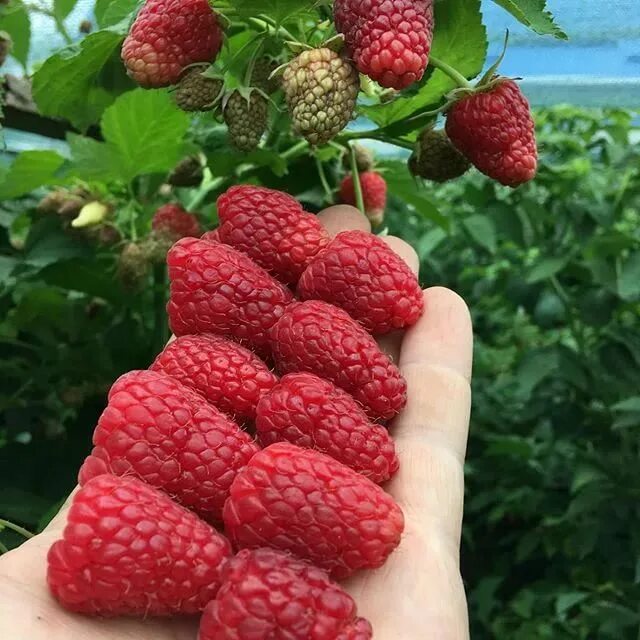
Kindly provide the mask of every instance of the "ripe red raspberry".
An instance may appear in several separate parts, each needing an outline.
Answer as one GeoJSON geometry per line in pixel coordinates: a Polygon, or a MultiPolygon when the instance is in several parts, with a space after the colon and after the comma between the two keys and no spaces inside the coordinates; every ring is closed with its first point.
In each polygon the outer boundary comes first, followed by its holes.
{"type": "Polygon", "coordinates": [[[199,640],[237,640],[243,638],[255,640],[369,640],[372,636],[371,625],[365,619],[356,617],[356,603],[339,585],[332,582],[324,571],[276,550],[262,548],[254,550],[242,550],[224,566],[222,585],[215,600],[206,607],[200,623],[199,640]]]}
{"type": "Polygon", "coordinates": [[[249,185],[233,186],[219,198],[217,204],[220,221],[219,233],[222,241],[249,255],[255,261],[286,284],[295,284],[308,263],[329,241],[328,235],[316,216],[304,211],[300,203],[288,194],[275,190],[249,185]]]}
{"type": "Polygon", "coordinates": [[[309,373],[294,373],[286,375],[269,393],[264,395],[257,405],[256,429],[259,442],[265,447],[278,441],[286,441],[304,448],[314,449],[326,454],[377,483],[386,481],[397,471],[399,464],[393,441],[385,428],[376,424],[372,424],[358,403],[348,394],[331,383],[309,373]]]}
{"type": "Polygon", "coordinates": [[[201,240],[203,240],[214,243],[222,243],[219,232],[219,228],[217,228],[206,232],[201,236],[201,240]]]}
{"type": "Polygon", "coordinates": [[[371,333],[380,334],[414,325],[422,313],[424,304],[422,291],[415,275],[405,262],[380,238],[370,233],[352,230],[339,233],[326,249],[315,258],[303,274],[298,284],[298,293],[301,299],[322,299],[344,309],[371,333]]]}
{"type": "Polygon", "coordinates": [[[155,213],[152,220],[152,228],[158,235],[175,241],[184,237],[198,237],[202,232],[200,224],[196,216],[184,210],[180,205],[174,204],[166,204],[158,209],[155,213]]]}
{"type": "Polygon", "coordinates": [[[292,300],[291,292],[245,255],[224,244],[216,244],[203,240],[186,238],[176,243],[170,250],[167,257],[171,287],[171,296],[167,307],[172,330],[177,336],[192,333],[214,333],[232,336],[239,341],[249,344],[262,351],[267,347],[269,330],[283,313],[285,308],[292,300]]]}
{"type": "Polygon", "coordinates": [[[234,480],[223,514],[226,531],[232,540],[241,547],[253,548],[267,546],[290,552],[327,570],[336,578],[343,578],[362,568],[379,568],[399,543],[404,524],[402,511],[392,498],[373,482],[331,458],[314,450],[302,449],[288,443],[276,443],[257,453],[234,480]]]}
{"type": "Polygon", "coordinates": [[[106,473],[123,476],[135,475],[150,485],[164,491],[181,504],[195,511],[207,520],[218,521],[231,483],[239,469],[245,465],[258,448],[249,435],[240,429],[234,422],[203,399],[200,395],[163,373],[151,371],[132,371],[120,377],[111,388],[107,407],[100,417],[93,436],[94,448],[81,467],[79,474],[79,484],[84,485],[93,477],[106,473]]]}
{"type": "Polygon", "coordinates": [[[255,419],[257,403],[264,394],[273,388],[278,379],[256,355],[247,349],[223,337],[210,334],[183,336],[178,338],[167,346],[151,366],[151,370],[162,372],[200,393],[206,400],[235,419],[236,415],[241,419],[255,419]]]}
{"type": "Polygon", "coordinates": [[[534,178],[537,167],[537,150],[534,124],[528,102],[515,81],[502,78],[493,81],[484,89],[462,98],[449,109],[446,121],[446,131],[453,144],[483,173],[504,185],[515,187],[534,178]]]}
{"type": "Polygon", "coordinates": [[[207,0],[147,0],[132,26],[122,48],[122,58],[129,74],[139,85],[148,88],[160,88],[177,83],[185,67],[198,62],[213,62],[221,48],[223,35],[217,16],[212,10],[207,0]]]}
{"type": "Polygon", "coordinates": [[[220,571],[231,551],[230,543],[213,528],[157,490],[134,478],[123,478],[107,474],[92,479],[74,495],[62,538],[54,543],[48,553],[47,583],[54,597],[67,609],[71,611],[109,616],[123,615],[156,616],[198,613],[214,597],[220,585],[220,571]]]}
{"type": "MultiPolygon", "coordinates": [[[[370,171],[359,174],[365,212],[371,222],[375,225],[381,224],[383,220],[387,201],[387,185],[385,179],[378,173],[374,171],[370,171]]],[[[355,206],[357,205],[353,175],[347,175],[343,180],[340,187],[340,195],[343,202],[355,206]]]]}
{"type": "Polygon", "coordinates": [[[427,66],[433,35],[433,0],[336,0],[334,4],[334,15],[337,30],[344,34],[346,44],[360,72],[375,80],[384,87],[400,90],[421,79],[427,66]]]}
{"type": "Polygon", "coordinates": [[[323,301],[313,300],[291,304],[274,326],[271,333],[273,353],[281,373],[310,372],[327,379],[351,394],[362,405],[369,416],[375,419],[390,419],[402,410],[406,402],[406,383],[397,368],[381,350],[373,338],[344,311],[323,301]]]}

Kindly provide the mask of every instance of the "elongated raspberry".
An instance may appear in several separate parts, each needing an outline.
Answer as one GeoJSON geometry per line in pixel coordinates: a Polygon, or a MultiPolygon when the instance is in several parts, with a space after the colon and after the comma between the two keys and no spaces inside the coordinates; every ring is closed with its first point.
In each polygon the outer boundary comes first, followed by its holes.
{"type": "Polygon", "coordinates": [[[200,623],[199,640],[249,639],[256,640],[334,640],[338,639],[367,640],[373,636],[370,624],[362,618],[356,618],[356,603],[339,585],[332,582],[324,571],[276,550],[262,548],[254,550],[242,550],[225,565],[222,586],[215,600],[206,607],[200,623]]]}
{"type": "Polygon", "coordinates": [[[322,299],[344,309],[369,331],[375,334],[383,334],[395,329],[405,328],[414,324],[422,314],[424,304],[422,291],[415,275],[405,262],[379,237],[363,231],[352,230],[339,233],[324,251],[318,255],[304,272],[298,284],[298,293],[301,299],[322,299]]]}
{"type": "Polygon", "coordinates": [[[515,81],[504,78],[493,79],[486,88],[476,91],[462,98],[451,107],[447,114],[446,131],[453,144],[483,173],[504,185],[514,187],[531,180],[535,177],[537,166],[537,150],[534,124],[528,102],[515,81]]]}
{"type": "Polygon", "coordinates": [[[313,145],[324,144],[336,136],[352,119],[360,86],[359,76],[352,62],[327,47],[304,51],[287,66],[282,79],[282,83],[293,126],[296,132],[303,136],[313,145]]]}
{"type": "Polygon", "coordinates": [[[233,478],[258,449],[253,440],[230,419],[189,388],[163,373],[152,371],[132,371],[120,377],[111,388],[107,407],[100,417],[93,438],[94,448],[81,467],[78,480],[83,486],[92,478],[104,473],[119,475],[134,475],[151,485],[164,491],[181,504],[192,509],[210,521],[218,521],[233,478]]]}
{"type": "Polygon", "coordinates": [[[332,382],[349,393],[362,405],[369,416],[375,419],[390,419],[402,410],[406,402],[406,383],[397,368],[381,350],[370,334],[344,311],[323,301],[312,300],[291,304],[274,326],[271,334],[273,351],[280,373],[307,372],[314,373],[332,382]]]}
{"type": "Polygon", "coordinates": [[[132,26],[122,48],[122,58],[129,74],[137,83],[146,88],[157,88],[175,84],[187,66],[200,62],[213,62],[221,48],[223,34],[216,15],[212,10],[207,0],[147,0],[132,26]]]}
{"type": "Polygon", "coordinates": [[[458,178],[468,171],[471,165],[464,155],[457,150],[443,130],[435,130],[430,127],[423,130],[420,134],[414,150],[408,162],[409,169],[413,175],[439,183],[458,178]]]}
{"type": "Polygon", "coordinates": [[[329,236],[315,215],[304,211],[300,203],[288,194],[267,188],[248,185],[238,185],[231,188],[219,197],[217,206],[221,224],[219,230],[220,240],[245,253],[284,283],[294,285],[310,261],[329,242],[329,236]]]}
{"type": "Polygon", "coordinates": [[[247,349],[223,337],[210,334],[179,337],[168,345],[152,365],[151,370],[163,372],[198,392],[212,404],[234,418],[255,420],[257,403],[264,394],[273,388],[278,379],[256,355],[247,349]]]}
{"type": "Polygon", "coordinates": [[[62,538],[54,543],[48,553],[47,583],[54,597],[67,609],[71,611],[109,616],[121,615],[160,616],[198,613],[215,596],[220,584],[220,571],[231,550],[229,542],[213,528],[157,490],[134,478],[123,478],[106,474],[90,480],[74,495],[62,538]]]}
{"type": "Polygon", "coordinates": [[[192,333],[213,333],[231,336],[237,340],[254,346],[263,352],[268,344],[268,333],[292,299],[291,292],[245,255],[224,244],[216,244],[203,240],[187,238],[174,244],[167,256],[171,286],[171,297],[167,307],[172,330],[177,336],[192,333]]]}
{"type": "Polygon", "coordinates": [[[402,511],[392,498],[373,482],[329,457],[316,451],[297,447],[288,443],[276,443],[257,453],[234,481],[229,498],[224,508],[224,522],[227,533],[237,545],[248,548],[267,546],[290,552],[327,570],[336,578],[346,577],[359,569],[380,567],[399,543],[404,524],[402,511]]]}
{"type": "Polygon", "coordinates": [[[344,34],[346,43],[359,71],[385,87],[402,89],[421,79],[427,66],[433,35],[433,0],[336,0],[334,4],[334,16],[337,30],[344,34]]]}
{"type": "Polygon", "coordinates": [[[184,237],[198,237],[201,233],[201,227],[197,217],[193,214],[186,211],[178,204],[168,204],[159,208],[155,213],[152,220],[152,228],[158,235],[174,241],[184,237]]]}
{"type": "MultiPolygon", "coordinates": [[[[365,213],[374,226],[383,223],[387,200],[387,184],[382,175],[374,171],[368,171],[359,175],[365,213]]],[[[343,202],[357,207],[357,201],[355,193],[355,189],[354,180],[352,175],[346,175],[340,186],[340,195],[343,202]]]]}
{"type": "Polygon", "coordinates": [[[397,471],[399,464],[393,441],[384,427],[371,423],[362,409],[351,396],[331,383],[309,373],[292,373],[284,376],[281,381],[262,397],[257,406],[256,428],[259,441],[263,447],[281,441],[287,441],[300,447],[319,450],[377,483],[386,481],[397,471]]]}

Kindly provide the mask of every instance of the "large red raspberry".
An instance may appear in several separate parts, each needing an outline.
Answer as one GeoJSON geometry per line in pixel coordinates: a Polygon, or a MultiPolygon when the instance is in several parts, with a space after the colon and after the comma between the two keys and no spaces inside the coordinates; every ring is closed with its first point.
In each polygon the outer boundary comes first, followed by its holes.
{"type": "MultiPolygon", "coordinates": [[[[369,220],[375,225],[381,224],[383,220],[387,202],[387,184],[382,175],[374,171],[368,171],[359,175],[365,213],[369,220]]],[[[343,202],[351,205],[356,206],[357,202],[355,192],[354,180],[352,175],[346,175],[340,186],[340,195],[343,202]]]]}
{"type": "Polygon", "coordinates": [[[230,543],[213,528],[157,490],[134,478],[123,478],[107,474],[92,479],[74,495],[62,538],[54,543],[48,553],[47,582],[54,597],[66,608],[72,611],[106,616],[125,615],[153,616],[198,613],[215,596],[220,584],[220,570],[231,551],[230,543]]]}
{"type": "Polygon", "coordinates": [[[499,79],[489,84],[487,88],[463,97],[449,109],[446,121],[446,131],[453,144],[482,172],[504,185],[515,187],[534,178],[537,167],[537,150],[534,124],[528,102],[515,81],[508,79],[499,79]]]}
{"type": "Polygon", "coordinates": [[[249,185],[239,185],[231,188],[219,197],[217,204],[220,221],[219,234],[221,241],[243,251],[264,268],[285,283],[294,285],[310,260],[329,242],[328,234],[315,216],[304,211],[299,202],[286,193],[266,188],[249,185]]]}
{"type": "Polygon", "coordinates": [[[152,365],[151,370],[163,372],[200,393],[216,407],[235,418],[237,416],[241,419],[255,419],[257,403],[264,394],[273,388],[278,379],[256,355],[247,349],[223,337],[210,334],[183,336],[168,344],[152,365]]]}
{"type": "Polygon", "coordinates": [[[216,57],[222,45],[223,34],[217,16],[212,10],[207,0],[147,0],[132,26],[122,48],[122,58],[129,74],[137,83],[146,88],[159,88],[177,83],[185,67],[198,62],[212,62],[216,57]]]}
{"type": "Polygon", "coordinates": [[[120,377],[111,388],[107,407],[100,417],[93,436],[94,448],[80,469],[79,481],[82,486],[92,478],[104,473],[119,475],[135,475],[151,485],[164,491],[184,506],[192,509],[208,520],[218,521],[232,481],[239,469],[245,465],[258,448],[249,435],[241,430],[234,422],[203,399],[200,395],[163,373],[151,371],[132,371],[120,377]]]}
{"type": "Polygon", "coordinates": [[[215,600],[206,607],[200,623],[199,640],[236,640],[240,639],[265,640],[369,640],[372,636],[371,624],[362,618],[356,618],[356,605],[352,598],[338,585],[330,581],[326,572],[279,551],[263,548],[254,550],[242,550],[224,566],[222,585],[215,600]]]}
{"type": "Polygon", "coordinates": [[[177,336],[192,333],[214,333],[232,336],[239,341],[252,345],[263,352],[268,342],[268,332],[292,300],[291,292],[245,255],[224,244],[216,244],[205,240],[186,238],[176,243],[170,250],[167,257],[171,287],[171,296],[167,307],[172,330],[177,336]]]}
{"type": "Polygon", "coordinates": [[[402,410],[406,402],[406,382],[396,367],[381,350],[371,335],[344,311],[323,301],[311,300],[290,305],[272,329],[272,348],[280,373],[310,372],[329,380],[349,393],[362,404],[369,416],[375,419],[390,419],[402,410]]]}
{"type": "Polygon", "coordinates": [[[400,90],[421,79],[427,66],[433,35],[433,0],[336,0],[334,4],[334,16],[337,30],[344,34],[347,46],[360,72],[375,80],[383,86],[400,90]]]}
{"type": "Polygon", "coordinates": [[[184,210],[180,205],[174,204],[166,204],[158,209],[155,213],[152,220],[152,229],[159,235],[175,241],[184,237],[197,237],[202,233],[200,224],[196,216],[184,210]]]}
{"type": "Polygon", "coordinates": [[[309,373],[294,373],[287,375],[268,393],[262,397],[257,407],[256,429],[259,441],[264,446],[280,441],[286,441],[304,448],[317,449],[378,483],[386,481],[397,471],[399,464],[393,441],[385,427],[371,423],[362,409],[349,394],[329,382],[309,373]]]}
{"type": "Polygon", "coordinates": [[[404,524],[402,511],[392,498],[373,482],[331,458],[314,450],[300,448],[288,443],[276,443],[257,453],[234,480],[223,514],[226,532],[238,546],[251,548],[267,546],[290,552],[331,572],[335,578],[344,578],[361,568],[379,568],[399,543],[404,524]]]}
{"type": "Polygon", "coordinates": [[[326,249],[316,257],[302,275],[298,285],[298,293],[301,299],[322,299],[344,309],[370,332],[380,334],[413,325],[422,314],[424,303],[422,291],[415,275],[405,262],[380,238],[367,232],[353,230],[339,233],[326,249]]]}

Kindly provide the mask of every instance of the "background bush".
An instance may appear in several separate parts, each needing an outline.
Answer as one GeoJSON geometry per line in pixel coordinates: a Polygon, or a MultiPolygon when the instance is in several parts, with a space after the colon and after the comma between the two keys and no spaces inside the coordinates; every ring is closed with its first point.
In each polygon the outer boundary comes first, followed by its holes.
{"type": "MultiPolygon", "coordinates": [[[[629,140],[640,132],[632,126],[632,114],[620,110],[588,111],[562,106],[536,114],[542,154],[539,178],[515,192],[498,186],[476,173],[439,189],[396,181],[387,216],[389,232],[406,238],[419,250],[424,285],[442,284],[457,290],[471,306],[476,334],[473,414],[467,466],[467,492],[462,566],[469,595],[473,638],[636,638],[640,592],[640,489],[638,428],[640,423],[640,149],[629,140]]],[[[165,286],[162,273],[151,274],[142,293],[129,293],[115,278],[118,248],[102,248],[82,234],[68,230],[57,215],[38,213],[35,207],[42,192],[0,203],[0,410],[0,514],[36,530],[44,525],[72,487],[110,383],[123,371],[147,366],[163,343],[165,286]]],[[[317,167],[307,156],[290,168],[298,194],[311,209],[321,206],[326,195],[317,186],[317,167]]],[[[271,186],[293,189],[287,178],[259,172],[252,177],[271,186]]],[[[215,226],[215,209],[209,202],[201,208],[205,226],[215,226]]],[[[388,178],[400,175],[396,160],[384,163],[388,178]]],[[[342,172],[338,162],[328,179],[334,187],[342,172]]],[[[196,197],[210,202],[217,193],[216,187],[196,197]]],[[[19,541],[6,531],[1,540],[10,547],[19,541]]],[[[142,230],[150,222],[143,215],[137,222],[142,230]]]]}

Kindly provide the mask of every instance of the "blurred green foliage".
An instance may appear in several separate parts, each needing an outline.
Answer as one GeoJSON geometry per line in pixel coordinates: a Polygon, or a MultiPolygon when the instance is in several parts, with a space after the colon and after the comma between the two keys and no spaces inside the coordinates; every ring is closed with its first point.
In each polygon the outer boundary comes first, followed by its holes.
{"type": "MultiPolygon", "coordinates": [[[[476,335],[473,414],[467,466],[467,496],[463,545],[463,571],[469,596],[473,638],[637,639],[640,620],[639,440],[640,416],[640,155],[632,114],[621,111],[585,111],[563,106],[537,114],[542,163],[537,180],[518,190],[503,189],[476,173],[439,188],[413,183],[399,161],[382,162],[392,192],[387,219],[389,231],[410,241],[420,254],[423,284],[451,286],[466,299],[472,311],[476,335]]],[[[0,202],[0,515],[36,530],[43,525],[72,486],[111,381],[123,371],[147,366],[160,347],[158,325],[165,283],[155,270],[141,292],[131,293],[115,278],[119,245],[102,247],[54,214],[39,213],[36,206],[47,187],[0,202]]],[[[328,203],[330,195],[320,188],[315,158],[293,154],[269,168],[273,154],[256,155],[252,171],[225,154],[221,131],[196,121],[190,133],[208,158],[211,174],[199,189],[178,190],[178,198],[200,207],[204,227],[215,224],[215,196],[233,180],[248,179],[294,192],[312,210],[328,203]]],[[[163,176],[154,174],[133,181],[134,204],[115,208],[116,223],[139,236],[147,233],[163,176]]],[[[343,166],[331,150],[319,154],[330,187],[337,186],[343,166]]],[[[79,176],[61,172],[54,153],[41,184],[70,184],[79,176]]],[[[18,543],[18,537],[3,531],[0,538],[8,547],[18,543]]],[[[34,162],[46,172],[39,159],[23,154],[19,163],[34,162]]],[[[116,190],[111,196],[123,203],[128,196],[116,190]]]]}

